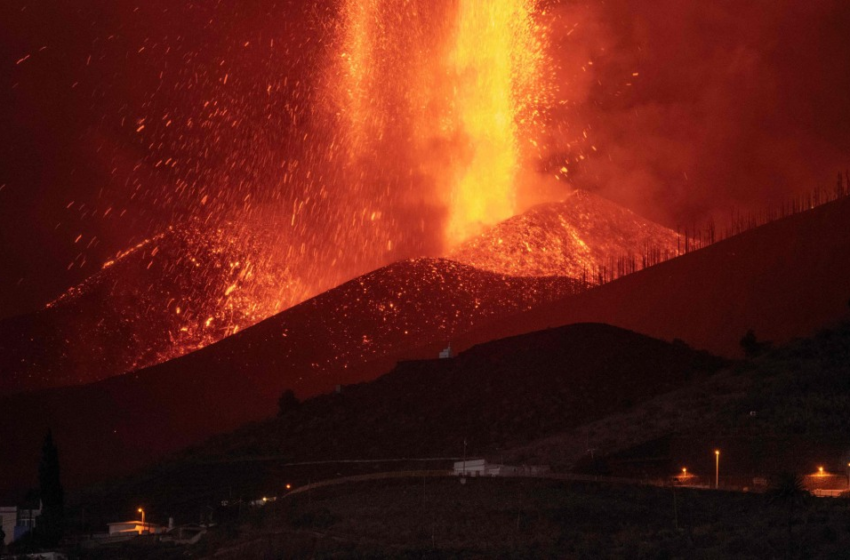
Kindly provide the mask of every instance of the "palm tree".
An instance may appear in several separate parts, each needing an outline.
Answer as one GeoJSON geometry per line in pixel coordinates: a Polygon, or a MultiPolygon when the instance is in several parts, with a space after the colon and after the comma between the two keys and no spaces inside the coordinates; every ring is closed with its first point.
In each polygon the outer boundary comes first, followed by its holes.
{"type": "Polygon", "coordinates": [[[787,509],[788,519],[788,548],[787,555],[790,557],[793,547],[793,521],[794,511],[796,507],[803,504],[805,500],[809,495],[809,491],[805,487],[802,477],[796,473],[784,472],[776,476],[766,494],[770,505],[787,509]]]}

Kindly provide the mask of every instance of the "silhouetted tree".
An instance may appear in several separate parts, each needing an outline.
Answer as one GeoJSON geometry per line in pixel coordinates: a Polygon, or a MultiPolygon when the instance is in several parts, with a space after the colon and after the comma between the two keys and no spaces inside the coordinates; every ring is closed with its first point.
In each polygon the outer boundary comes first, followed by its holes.
{"type": "Polygon", "coordinates": [[[278,416],[280,417],[284,416],[290,412],[295,410],[300,406],[300,402],[291,389],[287,389],[282,394],[278,401],[278,416]]]}
{"type": "Polygon", "coordinates": [[[62,537],[64,520],[64,491],[62,486],[58,450],[53,439],[52,430],[47,431],[42,448],[42,455],[39,467],[39,478],[40,496],[42,504],[42,512],[37,521],[37,535],[40,542],[46,546],[55,546],[62,537]]]}
{"type": "Polygon", "coordinates": [[[757,356],[770,348],[771,344],[769,341],[763,342],[758,341],[757,337],[752,329],[749,329],[739,342],[747,358],[752,358],[757,356]]]}
{"type": "Polygon", "coordinates": [[[766,494],[769,502],[771,505],[786,509],[788,517],[787,519],[788,539],[788,554],[790,555],[794,547],[793,538],[793,518],[795,509],[799,506],[802,505],[809,493],[804,485],[802,477],[794,473],[784,472],[776,476],[766,494]]]}

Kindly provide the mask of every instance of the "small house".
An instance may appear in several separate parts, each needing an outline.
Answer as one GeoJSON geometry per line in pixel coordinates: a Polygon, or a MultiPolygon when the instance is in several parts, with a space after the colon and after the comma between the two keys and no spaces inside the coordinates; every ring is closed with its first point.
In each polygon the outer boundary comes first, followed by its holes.
{"type": "Polygon", "coordinates": [[[29,498],[22,506],[4,506],[0,507],[0,524],[5,535],[4,544],[7,545],[20,539],[30,532],[35,528],[37,520],[42,512],[42,505],[40,500],[36,498],[29,498]]]}
{"type": "Polygon", "coordinates": [[[3,544],[8,545],[12,543],[14,539],[17,522],[18,508],[15,506],[4,506],[0,508],[0,525],[5,536],[3,544]]]}
{"type": "Polygon", "coordinates": [[[529,465],[523,465],[517,466],[488,463],[485,459],[470,459],[468,460],[455,462],[453,468],[453,473],[458,476],[538,476],[548,473],[550,469],[548,466],[529,465]]]}

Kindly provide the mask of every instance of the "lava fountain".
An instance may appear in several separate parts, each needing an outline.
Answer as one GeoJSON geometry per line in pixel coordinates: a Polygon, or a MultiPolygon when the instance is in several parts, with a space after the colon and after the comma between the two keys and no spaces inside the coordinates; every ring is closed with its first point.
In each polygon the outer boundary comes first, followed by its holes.
{"type": "Polygon", "coordinates": [[[511,217],[515,212],[514,180],[522,157],[519,146],[522,121],[527,115],[535,86],[540,86],[541,46],[535,35],[532,17],[533,2],[527,0],[499,1],[462,0],[459,5],[457,30],[451,62],[457,82],[454,96],[455,124],[465,134],[473,148],[471,158],[461,171],[460,178],[451,188],[451,208],[447,236],[450,242],[458,243],[476,232],[482,224],[491,224],[511,217]]]}
{"type": "MultiPolygon", "coordinates": [[[[545,30],[535,22],[536,0],[411,0],[397,3],[389,0],[347,0],[342,13],[341,43],[329,83],[353,171],[349,175],[380,184],[383,194],[401,205],[437,204],[443,208],[443,244],[452,247],[485,227],[515,215],[516,174],[533,149],[540,124],[541,106],[545,106],[544,52],[545,30]]],[[[357,191],[370,190],[365,184],[352,187],[357,191]]]]}

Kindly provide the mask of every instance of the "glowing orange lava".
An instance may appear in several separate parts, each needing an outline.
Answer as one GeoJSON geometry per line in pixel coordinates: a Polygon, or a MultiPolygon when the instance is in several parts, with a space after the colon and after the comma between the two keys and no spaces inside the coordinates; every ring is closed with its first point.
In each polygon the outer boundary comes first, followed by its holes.
{"type": "Polygon", "coordinates": [[[533,22],[536,0],[469,0],[434,2],[421,0],[399,3],[382,0],[348,0],[343,12],[340,64],[331,84],[343,126],[352,164],[360,169],[352,174],[383,182],[405,192],[394,194],[414,204],[431,193],[444,208],[444,244],[452,247],[487,226],[515,215],[515,178],[525,156],[520,143],[532,144],[539,106],[547,91],[542,78],[544,32],[533,22]],[[368,161],[379,162],[380,173],[362,170],[368,161]],[[412,182],[425,188],[411,188],[412,182]]]}
{"type": "Polygon", "coordinates": [[[457,33],[451,61],[456,79],[454,102],[456,124],[468,138],[472,148],[471,158],[462,169],[459,181],[453,186],[447,237],[451,244],[455,244],[480,231],[481,225],[490,225],[515,215],[515,178],[521,158],[519,146],[519,120],[527,100],[539,80],[539,65],[541,61],[541,45],[532,32],[533,24],[531,17],[534,2],[527,0],[500,1],[463,0],[459,5],[457,33]]]}

